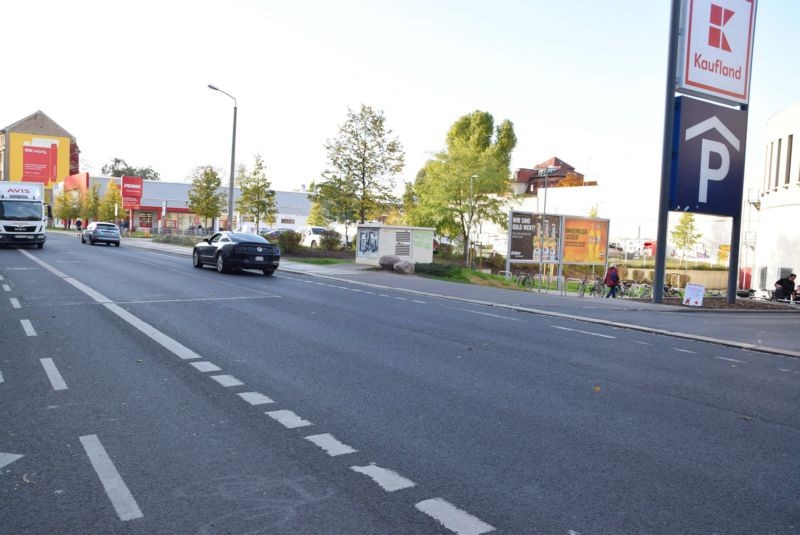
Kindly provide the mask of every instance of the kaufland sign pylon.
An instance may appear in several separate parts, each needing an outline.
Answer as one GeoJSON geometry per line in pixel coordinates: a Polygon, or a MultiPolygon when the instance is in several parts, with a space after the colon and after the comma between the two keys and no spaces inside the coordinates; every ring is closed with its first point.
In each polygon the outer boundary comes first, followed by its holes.
{"type": "Polygon", "coordinates": [[[680,92],[736,104],[747,104],[749,98],[756,6],[756,0],[684,0],[681,15],[682,31],[678,58],[677,89],[680,92]]]}

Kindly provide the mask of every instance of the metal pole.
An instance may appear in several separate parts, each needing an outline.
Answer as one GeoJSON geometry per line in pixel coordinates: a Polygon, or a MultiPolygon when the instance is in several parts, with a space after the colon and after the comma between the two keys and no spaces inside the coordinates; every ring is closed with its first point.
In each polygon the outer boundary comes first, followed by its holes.
{"type": "Polygon", "coordinates": [[[543,281],[543,258],[544,232],[545,234],[544,227],[546,218],[547,196],[547,192],[548,178],[547,169],[545,169],[544,174],[545,181],[544,190],[544,195],[540,239],[540,254],[539,285],[538,291],[541,292],[543,281]]]}
{"type": "Polygon", "coordinates": [[[663,140],[660,197],[658,212],[658,227],[657,231],[655,271],[653,289],[653,301],[660,304],[663,300],[669,207],[669,196],[670,174],[672,155],[672,140],[674,124],[675,85],[677,65],[677,50],[681,5],[681,0],[672,0],[671,7],[668,64],[667,69],[665,99],[664,126],[663,140]]]}
{"type": "Polygon", "coordinates": [[[211,84],[208,84],[208,88],[226,95],[234,101],[233,118],[233,128],[232,139],[231,160],[229,181],[228,204],[228,213],[227,230],[233,230],[232,224],[233,222],[233,210],[234,188],[235,155],[236,141],[237,113],[237,101],[235,97],[211,84]]]}

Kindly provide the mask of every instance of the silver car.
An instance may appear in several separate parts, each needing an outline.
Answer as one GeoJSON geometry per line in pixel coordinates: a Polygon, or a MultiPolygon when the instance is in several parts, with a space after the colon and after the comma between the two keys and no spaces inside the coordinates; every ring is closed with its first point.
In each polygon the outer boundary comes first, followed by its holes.
{"type": "Polygon", "coordinates": [[[119,228],[116,224],[105,222],[91,222],[81,233],[81,242],[93,245],[96,243],[105,243],[109,245],[113,244],[119,247],[121,239],[119,228]]]}

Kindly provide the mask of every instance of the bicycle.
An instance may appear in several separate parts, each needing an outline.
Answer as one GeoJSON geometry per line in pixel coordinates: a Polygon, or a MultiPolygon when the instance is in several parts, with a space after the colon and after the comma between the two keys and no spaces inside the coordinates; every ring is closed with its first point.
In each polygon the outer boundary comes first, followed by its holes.
{"type": "Polygon", "coordinates": [[[532,289],[534,284],[534,280],[532,276],[529,272],[517,272],[513,277],[514,282],[519,286],[525,289],[532,289]]]}
{"type": "Polygon", "coordinates": [[[605,289],[604,281],[600,278],[596,278],[593,284],[590,289],[590,293],[593,297],[598,298],[603,297],[605,289]]]}

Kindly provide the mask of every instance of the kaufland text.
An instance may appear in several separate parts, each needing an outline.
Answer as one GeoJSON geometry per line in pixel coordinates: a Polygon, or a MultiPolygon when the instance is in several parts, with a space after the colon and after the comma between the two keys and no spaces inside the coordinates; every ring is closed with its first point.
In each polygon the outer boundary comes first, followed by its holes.
{"type": "Polygon", "coordinates": [[[742,73],[742,69],[741,65],[738,69],[724,65],[721,59],[717,59],[712,62],[706,59],[704,59],[700,53],[694,53],[694,67],[700,69],[716,74],[720,74],[724,77],[741,80],[742,73]]]}

